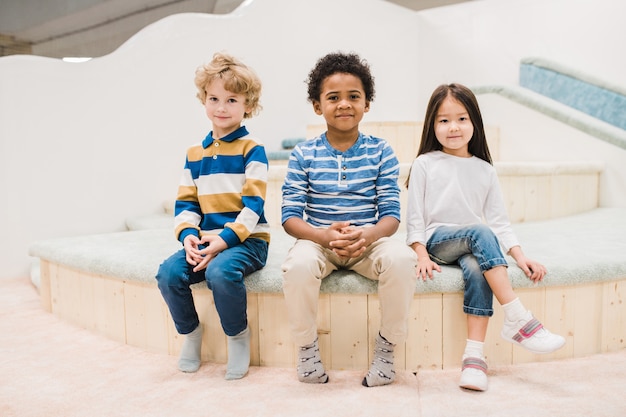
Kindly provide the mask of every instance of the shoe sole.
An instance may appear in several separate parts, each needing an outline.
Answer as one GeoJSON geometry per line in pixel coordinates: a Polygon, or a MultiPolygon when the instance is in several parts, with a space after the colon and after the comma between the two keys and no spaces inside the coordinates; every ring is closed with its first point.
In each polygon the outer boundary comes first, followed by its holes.
{"type": "Polygon", "coordinates": [[[470,384],[463,384],[465,385],[460,385],[459,384],[460,388],[473,391],[478,391],[482,392],[487,390],[486,386],[485,388],[470,384]]]}
{"type": "Polygon", "coordinates": [[[515,340],[511,338],[506,337],[503,333],[501,336],[504,340],[509,342],[515,345],[519,346],[532,353],[539,354],[546,354],[551,353],[561,348],[565,345],[565,340],[558,346],[550,350],[543,350],[543,351],[531,349],[523,345],[515,340]]]}

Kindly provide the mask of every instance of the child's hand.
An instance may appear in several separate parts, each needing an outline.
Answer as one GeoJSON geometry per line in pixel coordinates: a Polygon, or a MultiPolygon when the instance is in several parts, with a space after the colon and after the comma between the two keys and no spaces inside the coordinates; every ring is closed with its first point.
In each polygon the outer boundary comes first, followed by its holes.
{"type": "Polygon", "coordinates": [[[186,261],[191,265],[195,266],[202,261],[202,255],[199,246],[201,243],[200,239],[196,236],[191,234],[186,236],[183,242],[183,246],[186,253],[186,261]]]}
{"type": "Polygon", "coordinates": [[[542,281],[547,272],[545,266],[540,263],[525,257],[517,260],[517,265],[522,269],[526,276],[531,280],[536,283],[542,281]]]}
{"type": "Polygon", "coordinates": [[[327,229],[329,233],[328,246],[339,256],[345,258],[354,258],[362,255],[366,248],[366,240],[363,235],[363,228],[352,227],[348,222],[340,222],[338,223],[334,223],[327,229]]]}
{"type": "Polygon", "coordinates": [[[433,279],[433,270],[438,271],[436,272],[441,272],[441,268],[436,262],[432,261],[428,256],[424,258],[418,258],[418,262],[416,270],[418,279],[421,278],[424,282],[428,279],[433,279]]]}
{"type": "Polygon", "coordinates": [[[434,275],[433,270],[441,273],[441,267],[435,262],[431,260],[426,248],[424,245],[418,242],[414,242],[416,243],[411,244],[411,248],[415,251],[418,259],[417,267],[416,268],[417,278],[425,281],[428,279],[432,280],[434,275]]]}
{"type": "Polygon", "coordinates": [[[547,270],[544,265],[531,259],[526,257],[519,245],[513,247],[509,250],[509,254],[514,258],[518,266],[525,274],[529,279],[536,283],[542,281],[547,272],[547,270]]]}
{"type": "Polygon", "coordinates": [[[203,269],[205,269],[209,262],[222,251],[227,248],[227,245],[223,239],[217,235],[204,235],[200,240],[200,244],[205,246],[205,248],[198,251],[202,257],[201,259],[193,269],[194,272],[197,272],[203,269]]]}

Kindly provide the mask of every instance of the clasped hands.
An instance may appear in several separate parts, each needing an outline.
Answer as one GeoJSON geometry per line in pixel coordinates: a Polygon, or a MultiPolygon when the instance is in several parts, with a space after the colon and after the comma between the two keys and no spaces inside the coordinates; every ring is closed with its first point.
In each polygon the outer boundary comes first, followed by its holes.
{"type": "Polygon", "coordinates": [[[222,238],[217,235],[205,235],[200,238],[194,235],[189,235],[184,238],[183,245],[186,255],[186,260],[190,265],[194,266],[193,271],[197,272],[205,268],[211,260],[227,247],[226,243],[222,238]]]}
{"type": "Polygon", "coordinates": [[[328,248],[332,249],[337,256],[344,258],[355,258],[361,256],[372,242],[367,231],[368,228],[362,227],[351,226],[349,222],[335,222],[325,230],[325,237],[324,241],[327,242],[328,248]]]}

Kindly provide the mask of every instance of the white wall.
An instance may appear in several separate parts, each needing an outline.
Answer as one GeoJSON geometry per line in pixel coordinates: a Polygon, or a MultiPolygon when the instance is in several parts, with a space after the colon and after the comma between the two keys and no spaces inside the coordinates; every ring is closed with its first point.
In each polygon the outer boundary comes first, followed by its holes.
{"type": "Polygon", "coordinates": [[[239,8],[231,15],[184,14],[171,16],[147,27],[112,54],[81,64],[74,64],[33,56],[14,56],[0,59],[0,123],[1,209],[0,277],[27,275],[29,266],[28,247],[34,241],[45,238],[123,230],[125,217],[158,212],[163,202],[174,198],[187,147],[202,140],[210,128],[202,107],[195,97],[194,70],[218,51],[226,50],[238,56],[257,70],[264,83],[263,112],[248,123],[252,132],[264,139],[269,150],[278,149],[284,137],[304,136],[307,123],[321,123],[307,102],[305,78],[318,57],[330,51],[341,50],[358,52],[371,63],[379,92],[369,116],[371,120],[397,119],[406,120],[416,113],[409,108],[395,105],[395,91],[414,90],[417,61],[413,44],[416,36],[415,13],[387,2],[375,0],[314,1],[258,0],[239,8]],[[382,76],[393,72],[397,77],[382,76]]]}
{"type": "MultiPolygon", "coordinates": [[[[483,0],[418,12],[418,54],[421,62],[427,61],[430,65],[421,65],[418,83],[418,96],[428,98],[434,87],[441,83],[460,82],[470,86],[493,85],[518,85],[520,60],[527,57],[541,57],[617,86],[626,86],[626,55],[616,52],[624,49],[618,44],[626,38],[626,27],[622,22],[626,12],[626,3],[616,0],[483,0]]],[[[600,205],[626,207],[626,151],[595,138],[525,107],[493,95],[478,96],[485,123],[501,127],[501,159],[511,161],[535,160],[540,161],[599,160],[606,162],[606,168],[601,178],[600,205]]],[[[427,100],[420,102],[420,114],[423,119],[427,100]]]]}
{"type": "Polygon", "coordinates": [[[499,127],[502,139],[499,147],[500,159],[506,161],[569,162],[600,162],[604,164],[604,169],[600,177],[599,192],[599,205],[605,207],[626,207],[626,150],[605,142],[550,117],[496,94],[486,94],[477,96],[485,124],[499,127]]]}
{"type": "Polygon", "coordinates": [[[463,3],[458,5],[427,10],[418,13],[418,53],[421,60],[418,95],[428,97],[435,86],[441,83],[457,81],[471,86],[487,84],[518,85],[520,60],[527,57],[538,57],[545,58],[616,85],[625,86],[626,56],[622,53],[626,30],[623,20],[626,15],[626,3],[619,0],[484,0],[463,3]]]}
{"type": "Polygon", "coordinates": [[[14,56],[0,59],[0,277],[27,276],[29,267],[28,246],[34,241],[46,238],[123,230],[125,217],[158,212],[163,201],[174,198],[186,147],[203,139],[210,127],[195,93],[193,78],[195,67],[209,60],[214,52],[226,49],[255,68],[264,82],[263,113],[249,122],[250,130],[264,140],[269,151],[278,149],[282,138],[304,136],[307,124],[321,123],[306,100],[306,76],[318,57],[335,50],[356,51],[369,61],[376,79],[377,95],[366,121],[420,120],[431,89],[441,82],[461,81],[470,84],[516,83],[520,57],[544,55],[620,84],[619,74],[626,73],[626,58],[620,54],[625,32],[618,20],[626,9],[619,1],[524,0],[486,0],[417,13],[381,0],[255,0],[228,15],[176,14],[147,27],[112,54],[78,65],[32,56],[14,56]],[[541,12],[544,16],[532,30],[525,23],[541,12]]]}

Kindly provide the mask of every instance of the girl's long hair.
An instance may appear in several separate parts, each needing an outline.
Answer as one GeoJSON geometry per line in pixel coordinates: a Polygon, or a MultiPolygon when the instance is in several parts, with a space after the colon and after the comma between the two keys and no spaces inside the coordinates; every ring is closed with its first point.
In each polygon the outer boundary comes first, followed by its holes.
{"type": "MultiPolygon", "coordinates": [[[[468,113],[473,126],[473,135],[468,144],[468,150],[470,154],[492,164],[492,160],[486,139],[485,131],[481,114],[476,97],[472,91],[466,86],[457,83],[443,84],[439,86],[433,91],[428,104],[425,117],[420,145],[418,151],[417,156],[433,151],[444,149],[437,139],[435,133],[435,120],[441,103],[449,96],[450,96],[462,104],[468,113]]],[[[409,177],[404,184],[408,187],[409,177]]]]}

